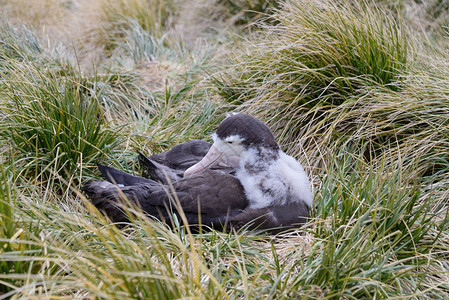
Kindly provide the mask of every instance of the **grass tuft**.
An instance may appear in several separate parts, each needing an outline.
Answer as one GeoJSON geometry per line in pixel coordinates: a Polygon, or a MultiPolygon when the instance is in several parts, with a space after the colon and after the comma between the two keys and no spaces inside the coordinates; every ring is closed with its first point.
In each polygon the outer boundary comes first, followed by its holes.
{"type": "Polygon", "coordinates": [[[36,36],[27,26],[23,25],[17,26],[13,26],[4,20],[1,25],[2,29],[0,36],[1,43],[0,50],[0,64],[3,65],[7,59],[14,59],[18,60],[33,59],[40,57],[43,52],[43,50],[36,36]]]}
{"type": "Polygon", "coordinates": [[[98,34],[103,37],[100,41],[107,50],[112,50],[118,45],[123,42],[125,32],[132,27],[132,23],[135,22],[145,31],[158,38],[163,36],[164,31],[169,25],[171,18],[176,11],[176,6],[174,0],[120,0],[116,1],[98,0],[98,15],[100,27],[98,29],[98,34]]]}
{"type": "Polygon", "coordinates": [[[311,108],[318,104],[339,105],[349,95],[361,92],[361,88],[367,85],[380,84],[396,89],[395,83],[405,71],[407,59],[407,47],[405,37],[400,26],[390,18],[386,17],[377,9],[358,3],[354,6],[328,1],[323,2],[309,1],[292,1],[285,4],[282,10],[272,17],[280,24],[262,27],[264,31],[259,40],[242,55],[234,58],[231,71],[220,74],[216,81],[222,95],[229,101],[245,102],[260,101],[266,102],[278,99],[285,101],[287,105],[305,105],[311,108]]]}
{"type": "Polygon", "coordinates": [[[16,160],[21,163],[24,172],[31,172],[32,176],[47,175],[53,173],[69,181],[74,178],[79,179],[83,170],[79,168],[84,164],[92,164],[102,156],[109,155],[119,141],[117,133],[107,129],[100,101],[103,91],[101,86],[98,82],[86,80],[82,75],[69,64],[59,58],[55,59],[43,52],[29,31],[16,29],[9,32],[9,38],[3,40],[0,51],[4,53],[1,70],[4,75],[0,82],[0,93],[4,99],[0,105],[2,122],[0,129],[1,138],[13,148],[16,160]],[[23,33],[16,36],[10,34],[17,31],[23,33]],[[37,61],[33,58],[42,58],[37,61]]]}

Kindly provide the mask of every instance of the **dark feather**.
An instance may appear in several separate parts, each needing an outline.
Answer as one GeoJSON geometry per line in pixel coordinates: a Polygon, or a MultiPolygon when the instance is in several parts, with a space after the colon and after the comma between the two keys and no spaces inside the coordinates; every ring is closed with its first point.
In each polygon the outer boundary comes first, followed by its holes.
{"type": "Polygon", "coordinates": [[[97,164],[97,166],[103,176],[110,182],[119,185],[127,186],[134,185],[141,183],[150,183],[153,181],[142,177],[130,175],[130,174],[120,171],[116,169],[99,164],[97,164]]]}
{"type": "Polygon", "coordinates": [[[192,140],[187,142],[179,144],[168,151],[150,156],[149,159],[165,166],[171,169],[178,170],[185,170],[190,167],[199,162],[206,154],[210,148],[211,144],[205,141],[199,140],[192,140]]]}
{"type": "MultiPolygon", "coordinates": [[[[211,146],[210,143],[200,140],[193,140],[178,145],[168,151],[147,157],[143,153],[139,152],[139,162],[143,169],[146,176],[161,183],[166,184],[179,180],[184,177],[184,172],[190,167],[197,163],[204,157],[211,146]]],[[[212,169],[221,171],[231,175],[234,171],[234,169],[224,165],[220,165],[212,168],[212,169]]]]}
{"type": "Polygon", "coordinates": [[[192,140],[173,147],[171,150],[148,157],[139,152],[139,162],[147,176],[157,181],[167,184],[182,178],[185,170],[197,163],[204,157],[211,146],[210,143],[200,140],[192,140]]]}
{"type": "Polygon", "coordinates": [[[166,184],[176,181],[182,178],[185,170],[178,170],[170,168],[151,159],[143,154],[139,152],[139,159],[140,165],[143,167],[145,175],[159,182],[166,184]]]}
{"type": "Polygon", "coordinates": [[[309,214],[309,208],[305,203],[301,202],[299,203],[295,203],[283,206],[274,206],[258,209],[246,209],[239,214],[230,219],[229,222],[230,226],[237,228],[246,227],[250,229],[265,230],[269,231],[271,233],[276,233],[290,229],[299,227],[307,222],[307,217],[309,214]]]}
{"type": "MultiPolygon", "coordinates": [[[[84,186],[84,190],[94,205],[114,222],[126,221],[127,217],[122,208],[123,203],[129,201],[131,205],[138,207],[148,214],[158,218],[168,220],[173,212],[179,216],[178,207],[182,210],[186,217],[189,224],[198,224],[200,220],[203,225],[219,227],[229,221],[229,218],[238,214],[248,206],[241,184],[235,177],[212,170],[207,170],[200,174],[179,180],[170,187],[148,179],[143,182],[139,182],[133,185],[127,185],[120,188],[110,182],[96,181],[90,181],[84,186]]],[[[122,177],[123,172],[107,167],[107,174],[119,174],[119,181],[122,177]]],[[[109,175],[108,180],[114,181],[116,178],[109,175]]]]}

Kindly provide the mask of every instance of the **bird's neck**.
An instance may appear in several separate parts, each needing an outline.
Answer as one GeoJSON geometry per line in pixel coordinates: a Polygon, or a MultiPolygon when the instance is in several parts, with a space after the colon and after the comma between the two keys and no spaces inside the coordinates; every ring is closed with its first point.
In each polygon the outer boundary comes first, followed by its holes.
{"type": "Polygon", "coordinates": [[[267,170],[267,166],[271,165],[274,162],[279,158],[280,154],[280,149],[274,149],[263,147],[253,147],[248,149],[247,153],[242,159],[240,163],[240,168],[245,169],[248,174],[258,174],[267,170]]]}
{"type": "Polygon", "coordinates": [[[279,160],[280,154],[280,150],[260,147],[249,149],[240,162],[240,168],[236,173],[237,178],[239,179],[245,191],[245,194],[252,208],[261,208],[270,206],[279,201],[284,202],[285,195],[285,191],[281,190],[281,193],[277,192],[278,188],[276,186],[278,181],[276,169],[276,165],[279,160]]]}

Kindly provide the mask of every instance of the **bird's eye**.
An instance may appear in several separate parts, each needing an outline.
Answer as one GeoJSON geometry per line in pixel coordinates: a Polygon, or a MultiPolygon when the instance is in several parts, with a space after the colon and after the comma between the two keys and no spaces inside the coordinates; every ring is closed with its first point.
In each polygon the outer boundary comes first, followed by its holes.
{"type": "Polygon", "coordinates": [[[230,144],[233,144],[233,141],[226,141],[230,144]]]}

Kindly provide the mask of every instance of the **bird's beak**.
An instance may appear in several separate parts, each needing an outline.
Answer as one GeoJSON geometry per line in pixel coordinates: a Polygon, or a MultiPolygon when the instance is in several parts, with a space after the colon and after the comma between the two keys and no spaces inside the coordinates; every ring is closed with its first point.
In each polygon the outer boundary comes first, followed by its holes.
{"type": "Polygon", "coordinates": [[[184,177],[186,177],[200,172],[208,168],[210,168],[216,165],[222,161],[223,152],[219,151],[215,144],[215,142],[201,161],[187,169],[184,174],[184,177]]]}

